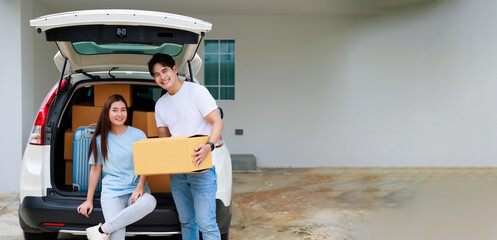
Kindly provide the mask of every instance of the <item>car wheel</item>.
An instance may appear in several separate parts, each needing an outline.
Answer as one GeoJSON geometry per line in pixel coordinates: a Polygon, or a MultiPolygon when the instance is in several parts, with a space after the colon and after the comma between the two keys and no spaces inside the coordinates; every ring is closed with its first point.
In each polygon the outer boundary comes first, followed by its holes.
{"type": "Polygon", "coordinates": [[[48,232],[36,233],[24,232],[24,239],[27,240],[57,240],[58,236],[58,232],[48,232]]]}
{"type": "Polygon", "coordinates": [[[221,240],[228,240],[229,238],[229,231],[226,232],[221,234],[221,240]]]}

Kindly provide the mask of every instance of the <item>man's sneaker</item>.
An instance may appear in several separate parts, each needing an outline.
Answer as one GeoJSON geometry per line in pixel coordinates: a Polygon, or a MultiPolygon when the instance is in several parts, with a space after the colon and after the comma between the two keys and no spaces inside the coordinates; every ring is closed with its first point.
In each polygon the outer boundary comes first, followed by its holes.
{"type": "Polygon", "coordinates": [[[109,239],[109,235],[104,233],[100,233],[98,229],[102,226],[102,222],[97,225],[92,227],[87,228],[86,231],[87,238],[90,240],[107,240],[109,239]]]}

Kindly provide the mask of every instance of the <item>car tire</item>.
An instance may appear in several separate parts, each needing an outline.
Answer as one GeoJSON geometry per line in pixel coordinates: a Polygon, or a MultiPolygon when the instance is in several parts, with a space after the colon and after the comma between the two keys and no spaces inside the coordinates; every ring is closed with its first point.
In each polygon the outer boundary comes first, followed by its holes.
{"type": "Polygon", "coordinates": [[[221,234],[221,240],[228,240],[229,238],[229,231],[226,232],[221,234]]]}
{"type": "Polygon", "coordinates": [[[48,232],[36,233],[24,232],[24,239],[27,240],[57,240],[58,236],[58,232],[48,232]]]}

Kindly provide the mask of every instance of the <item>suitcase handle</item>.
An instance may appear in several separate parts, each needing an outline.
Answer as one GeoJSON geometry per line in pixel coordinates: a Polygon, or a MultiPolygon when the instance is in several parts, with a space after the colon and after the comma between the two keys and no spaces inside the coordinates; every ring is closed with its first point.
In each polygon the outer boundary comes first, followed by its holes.
{"type": "Polygon", "coordinates": [[[84,132],[85,138],[92,138],[95,131],[96,125],[97,124],[90,124],[90,125],[86,127],[84,132]]]}

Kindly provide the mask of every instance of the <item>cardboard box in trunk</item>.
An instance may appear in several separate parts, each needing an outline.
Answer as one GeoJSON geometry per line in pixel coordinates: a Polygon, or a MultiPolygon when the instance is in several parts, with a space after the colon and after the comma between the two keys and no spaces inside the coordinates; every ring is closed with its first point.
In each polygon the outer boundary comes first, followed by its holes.
{"type": "Polygon", "coordinates": [[[74,132],[73,134],[72,129],[67,129],[67,130],[64,135],[64,159],[67,160],[72,159],[73,157],[73,138],[74,132]]]}
{"type": "Polygon", "coordinates": [[[156,125],[155,114],[154,112],[137,111],[133,111],[132,124],[135,127],[143,131],[147,136],[148,137],[158,137],[158,130],[156,125]]]}
{"type": "Polygon", "coordinates": [[[120,85],[114,84],[108,84],[104,85],[95,85],[94,88],[94,105],[98,107],[102,107],[107,99],[108,99],[108,97],[114,94],[118,94],[124,97],[128,106],[128,107],[132,106],[132,86],[127,84],[118,84],[120,85]]]}
{"type": "Polygon", "coordinates": [[[73,164],[72,160],[65,160],[65,185],[72,185],[73,169],[73,164]]]}
{"type": "Polygon", "coordinates": [[[73,105],[72,110],[72,129],[76,130],[79,127],[83,126],[87,126],[91,124],[96,124],[100,115],[100,113],[102,109],[102,107],[97,107],[91,106],[91,103],[79,103],[81,104],[73,105]]]}
{"type": "Polygon", "coordinates": [[[147,177],[148,184],[151,191],[151,193],[170,193],[171,191],[169,178],[169,174],[165,174],[161,175],[152,175],[147,177]]]}
{"type": "Polygon", "coordinates": [[[208,169],[212,168],[212,158],[210,152],[200,167],[196,167],[193,162],[194,157],[192,155],[199,144],[205,144],[208,140],[208,136],[200,135],[189,135],[191,136],[186,136],[166,138],[160,138],[144,139],[133,143],[133,151],[135,174],[140,175],[172,174],[181,173],[202,172],[208,169]]]}

